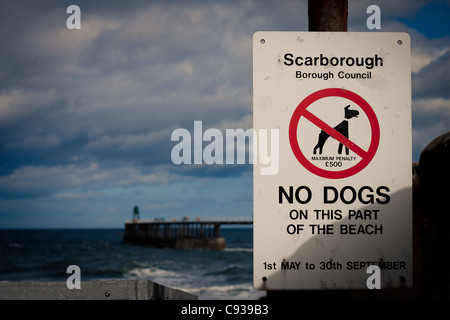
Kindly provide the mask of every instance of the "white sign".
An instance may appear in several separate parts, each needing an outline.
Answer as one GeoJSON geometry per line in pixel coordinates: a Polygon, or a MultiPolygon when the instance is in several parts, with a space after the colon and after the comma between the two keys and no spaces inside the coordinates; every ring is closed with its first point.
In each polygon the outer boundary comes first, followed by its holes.
{"type": "Polygon", "coordinates": [[[279,129],[279,143],[277,151],[273,146],[271,152],[279,152],[279,170],[274,175],[260,175],[260,164],[254,164],[254,287],[267,290],[328,289],[367,289],[368,267],[373,264],[380,268],[381,288],[412,286],[412,168],[410,37],[404,33],[301,32],[256,32],[253,37],[254,129],[279,129]]]}

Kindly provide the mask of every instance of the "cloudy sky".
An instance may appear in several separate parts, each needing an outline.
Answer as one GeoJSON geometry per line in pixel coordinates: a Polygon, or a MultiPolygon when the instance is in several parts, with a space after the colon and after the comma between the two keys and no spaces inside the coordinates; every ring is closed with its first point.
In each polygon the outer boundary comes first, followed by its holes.
{"type": "MultiPolygon", "coordinates": [[[[252,128],[252,34],[257,31],[307,31],[307,1],[218,0],[134,1],[62,1],[58,0],[28,1],[4,1],[0,5],[0,228],[123,227],[124,221],[131,218],[133,206],[139,206],[142,219],[158,217],[252,217],[252,170],[250,165],[173,165],[170,152],[176,143],[171,141],[171,132],[177,128],[193,129],[194,120],[202,120],[204,128],[252,128]],[[68,30],[66,7],[76,3],[81,9],[81,30],[68,30]]],[[[381,31],[409,32],[412,41],[413,149],[412,160],[418,160],[421,151],[432,138],[450,130],[450,1],[403,0],[363,1],[349,0],[348,31],[377,32],[366,29],[367,7],[376,3],[381,9],[381,31]]]]}

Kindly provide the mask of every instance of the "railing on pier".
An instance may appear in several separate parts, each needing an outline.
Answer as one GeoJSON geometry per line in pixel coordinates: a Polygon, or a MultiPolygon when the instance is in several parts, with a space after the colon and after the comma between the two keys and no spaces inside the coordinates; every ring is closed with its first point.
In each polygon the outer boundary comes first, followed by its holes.
{"type": "Polygon", "coordinates": [[[126,229],[131,232],[133,227],[139,233],[138,229],[145,229],[145,236],[149,239],[165,239],[188,238],[213,238],[220,237],[220,226],[223,224],[237,224],[235,225],[249,224],[253,223],[252,218],[207,218],[191,220],[184,218],[180,221],[174,220],[168,221],[158,218],[151,220],[144,220],[126,221],[126,229]],[[145,228],[139,227],[145,225],[145,228]]]}
{"type": "Polygon", "coordinates": [[[193,223],[197,222],[204,223],[209,223],[232,224],[253,224],[253,217],[201,217],[203,218],[198,217],[194,219],[191,219],[187,217],[184,217],[180,219],[174,218],[170,220],[165,220],[165,218],[156,218],[147,220],[145,219],[141,219],[127,220],[126,223],[193,223]]]}

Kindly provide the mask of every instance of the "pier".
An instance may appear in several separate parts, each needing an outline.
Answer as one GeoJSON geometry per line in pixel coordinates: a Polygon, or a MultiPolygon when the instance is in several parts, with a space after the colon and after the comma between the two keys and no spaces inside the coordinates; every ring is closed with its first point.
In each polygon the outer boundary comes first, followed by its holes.
{"type": "Polygon", "coordinates": [[[155,247],[166,247],[180,249],[202,249],[221,250],[226,248],[226,243],[225,238],[221,236],[220,229],[222,225],[249,225],[253,224],[252,218],[214,218],[189,220],[186,216],[180,220],[165,221],[157,218],[152,220],[140,220],[135,214],[133,220],[125,222],[125,231],[123,239],[124,243],[130,244],[147,245],[155,247]]]}

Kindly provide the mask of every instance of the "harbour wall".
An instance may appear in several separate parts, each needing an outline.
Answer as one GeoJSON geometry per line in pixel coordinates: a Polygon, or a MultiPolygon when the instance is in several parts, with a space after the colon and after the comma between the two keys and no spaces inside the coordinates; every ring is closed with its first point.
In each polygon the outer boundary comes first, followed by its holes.
{"type": "Polygon", "coordinates": [[[105,281],[82,281],[80,289],[69,289],[66,282],[0,282],[0,300],[197,300],[198,296],[179,290],[161,285],[149,280],[109,280],[105,281]]]}

